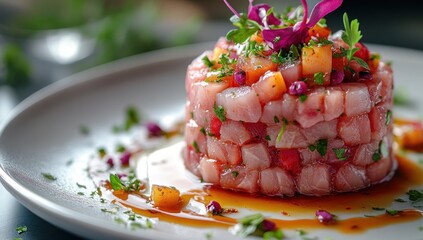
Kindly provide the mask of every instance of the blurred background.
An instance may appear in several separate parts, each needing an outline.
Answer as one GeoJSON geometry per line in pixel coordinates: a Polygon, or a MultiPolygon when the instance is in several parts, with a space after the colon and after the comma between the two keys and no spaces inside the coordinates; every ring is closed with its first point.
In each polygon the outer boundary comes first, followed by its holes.
{"type": "MultiPolygon", "coordinates": [[[[228,20],[232,14],[221,0],[200,1],[196,0],[0,0],[0,122],[13,107],[34,92],[53,82],[75,73],[107,62],[157,49],[208,41],[216,41],[218,37],[226,34],[232,27],[228,20]]],[[[423,1],[345,0],[340,9],[326,17],[329,25],[334,31],[342,28],[342,14],[347,11],[350,17],[359,19],[364,42],[423,50],[423,1]]],[[[42,236],[60,237],[60,239],[75,239],[69,235],[40,219],[19,205],[14,212],[4,208],[0,208],[0,233],[7,232],[13,237],[15,226],[23,223],[38,226],[40,238],[33,235],[26,239],[43,239],[42,236]]],[[[268,3],[280,12],[289,6],[299,6],[300,0],[269,0],[268,3]]],[[[10,205],[19,203],[0,185],[0,202],[10,205]]],[[[247,12],[248,0],[231,0],[231,4],[240,12],[247,12]]],[[[317,0],[308,0],[310,8],[316,4],[317,0]]],[[[265,2],[257,0],[255,3],[265,2]]]]}

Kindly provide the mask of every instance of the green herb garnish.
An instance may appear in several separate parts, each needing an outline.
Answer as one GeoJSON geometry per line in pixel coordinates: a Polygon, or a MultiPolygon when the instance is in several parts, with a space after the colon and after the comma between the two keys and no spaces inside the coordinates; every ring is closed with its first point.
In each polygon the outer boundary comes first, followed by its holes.
{"type": "Polygon", "coordinates": [[[409,195],[409,200],[413,202],[422,201],[423,199],[423,191],[413,190],[409,190],[407,193],[408,197],[409,195]]]}
{"type": "Polygon", "coordinates": [[[307,97],[307,95],[305,94],[301,94],[299,97],[300,102],[302,102],[302,103],[306,101],[307,97]]]}
{"type": "Polygon", "coordinates": [[[22,234],[28,231],[28,230],[27,226],[20,226],[16,228],[16,232],[19,234],[22,234]]]}
{"type": "Polygon", "coordinates": [[[97,152],[100,158],[103,158],[107,153],[106,149],[103,147],[101,147],[97,149],[97,152]]]}
{"type": "Polygon", "coordinates": [[[215,61],[210,60],[206,54],[202,59],[203,63],[209,68],[213,68],[214,64],[215,66],[215,61]]]}
{"type": "Polygon", "coordinates": [[[276,116],[274,116],[274,123],[279,123],[280,121],[278,117],[276,116]]]}
{"type": "Polygon", "coordinates": [[[388,125],[390,124],[391,120],[392,111],[390,110],[388,110],[386,116],[385,124],[388,125]]]}
{"type": "Polygon", "coordinates": [[[2,58],[3,62],[3,67],[5,83],[12,86],[19,86],[24,85],[29,83],[30,79],[31,71],[31,67],[27,59],[20,48],[16,44],[11,44],[4,46],[2,58]]]}
{"type": "Polygon", "coordinates": [[[266,135],[265,138],[267,141],[270,141],[271,139],[269,135],[266,135]]]}
{"type": "Polygon", "coordinates": [[[81,134],[84,135],[88,135],[90,134],[90,130],[87,126],[83,125],[81,125],[79,129],[81,134]]]}
{"type": "Polygon", "coordinates": [[[231,30],[227,33],[226,38],[229,40],[235,43],[243,43],[260,29],[260,25],[256,22],[249,19],[248,19],[247,15],[241,13],[239,17],[235,15],[230,18],[230,20],[233,24],[235,26],[239,28],[231,30]]]}
{"type": "Polygon", "coordinates": [[[123,145],[122,144],[118,144],[116,147],[116,152],[121,153],[125,152],[126,151],[126,147],[123,145]]]}
{"type": "Polygon", "coordinates": [[[339,149],[334,148],[331,150],[333,150],[336,156],[340,161],[345,161],[343,160],[349,159],[347,158],[350,156],[346,155],[346,149],[344,148],[337,148],[339,149]]]}
{"type": "Polygon", "coordinates": [[[318,72],[314,74],[314,82],[318,84],[319,85],[323,85],[324,83],[324,79],[323,72],[318,72]]]}
{"type": "Polygon", "coordinates": [[[110,174],[109,178],[110,182],[111,185],[113,190],[123,190],[125,187],[123,183],[121,181],[117,174],[110,174]]]}
{"type": "Polygon", "coordinates": [[[194,148],[197,153],[201,152],[200,151],[198,144],[194,139],[192,146],[193,145],[194,148]]]}
{"type": "Polygon", "coordinates": [[[262,239],[283,239],[284,236],[282,231],[280,230],[269,231],[265,231],[262,226],[263,221],[265,221],[265,220],[264,216],[260,213],[256,214],[255,214],[248,216],[247,216],[238,220],[238,224],[233,227],[235,235],[240,236],[238,237],[244,238],[251,235],[256,236],[260,236],[264,238],[262,239]]]}
{"type": "Polygon", "coordinates": [[[373,153],[372,158],[372,160],[375,162],[379,162],[377,161],[381,160],[381,155],[378,149],[377,151],[373,153]]]}
{"type": "Polygon", "coordinates": [[[124,128],[126,131],[130,130],[132,127],[140,123],[140,116],[137,109],[133,106],[131,106],[127,108],[126,113],[126,119],[125,123],[124,128]]]}
{"type": "Polygon", "coordinates": [[[51,174],[49,173],[42,173],[43,177],[49,180],[53,180],[51,181],[57,180],[57,178],[51,174]]]}
{"type": "Polygon", "coordinates": [[[234,178],[236,178],[239,174],[239,172],[237,171],[232,171],[231,173],[234,178]]]}
{"type": "Polygon", "coordinates": [[[82,188],[86,189],[88,188],[84,185],[80,184],[78,182],[75,184],[79,187],[77,188],[82,188]]]}
{"type": "Polygon", "coordinates": [[[277,143],[280,142],[281,139],[285,131],[286,127],[288,124],[288,122],[286,118],[283,118],[282,121],[282,126],[277,136],[276,141],[277,143]]]}
{"type": "Polygon", "coordinates": [[[362,37],[361,32],[359,29],[359,23],[357,19],[352,20],[350,24],[347,13],[344,13],[343,17],[343,21],[345,30],[342,34],[342,37],[343,41],[349,45],[349,49],[341,49],[345,54],[348,60],[348,64],[349,64],[351,60],[355,60],[359,65],[368,70],[370,70],[370,69],[367,63],[362,59],[354,56],[355,53],[361,49],[355,47],[355,45],[359,42],[362,37]]]}
{"type": "MultiPolygon", "coordinates": [[[[312,151],[318,150],[316,151],[322,156],[326,155],[327,149],[328,140],[326,139],[321,139],[317,141],[316,144],[312,145],[309,145],[309,149],[312,151]]],[[[345,149],[344,152],[345,154],[345,149]]]]}
{"type": "Polygon", "coordinates": [[[204,127],[203,126],[200,130],[200,132],[204,135],[206,135],[206,132],[204,127]]]}
{"type": "Polygon", "coordinates": [[[392,216],[394,216],[398,214],[400,212],[398,210],[390,209],[386,209],[386,213],[392,216]]]}
{"type": "Polygon", "coordinates": [[[216,103],[215,103],[213,107],[214,112],[216,115],[222,122],[226,121],[226,119],[224,109],[222,105],[217,106],[216,103]]]}

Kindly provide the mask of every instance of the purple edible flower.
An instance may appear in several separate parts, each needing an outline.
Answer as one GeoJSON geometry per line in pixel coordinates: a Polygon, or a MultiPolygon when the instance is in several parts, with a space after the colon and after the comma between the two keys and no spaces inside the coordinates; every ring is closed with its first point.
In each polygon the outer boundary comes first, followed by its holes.
{"type": "Polygon", "coordinates": [[[118,178],[121,179],[125,177],[127,177],[127,175],[123,173],[117,173],[118,178]]]}
{"type": "Polygon", "coordinates": [[[299,95],[303,94],[307,92],[307,86],[305,82],[301,81],[296,81],[292,83],[289,88],[289,94],[294,95],[299,95]]]}
{"type": "Polygon", "coordinates": [[[153,122],[150,122],[146,124],[146,127],[148,131],[150,136],[160,136],[164,133],[163,132],[159,125],[153,122]]]}
{"type": "Polygon", "coordinates": [[[281,24],[281,20],[279,19],[272,13],[267,16],[268,11],[271,7],[267,4],[258,4],[253,6],[251,0],[250,3],[249,11],[248,15],[248,19],[255,21],[261,25],[267,28],[268,28],[269,25],[279,25],[281,24]]]}
{"type": "Polygon", "coordinates": [[[111,157],[107,159],[106,163],[107,163],[109,167],[113,167],[114,165],[113,159],[111,157]]]}
{"type": "Polygon", "coordinates": [[[129,161],[131,156],[131,153],[126,151],[120,156],[120,161],[122,166],[127,166],[129,165],[129,161]]]}
{"type": "Polygon", "coordinates": [[[331,74],[331,78],[330,80],[332,84],[338,84],[342,83],[345,76],[345,75],[344,71],[333,71],[331,74]]]}
{"type": "Polygon", "coordinates": [[[266,232],[275,230],[276,228],[276,224],[273,222],[266,219],[265,218],[261,224],[261,226],[262,230],[266,232]]]}
{"type": "Polygon", "coordinates": [[[213,200],[206,206],[208,212],[212,213],[213,215],[217,215],[221,213],[223,209],[222,209],[221,205],[217,202],[213,200]]]}
{"type": "Polygon", "coordinates": [[[246,72],[242,70],[241,70],[234,72],[234,79],[238,84],[242,86],[243,85],[245,84],[246,80],[246,72]]]}
{"type": "MultiPolygon", "coordinates": [[[[233,14],[239,17],[241,17],[241,15],[229,4],[227,0],[223,0],[227,7],[231,10],[233,14]]],[[[250,0],[250,6],[252,2],[251,0],[250,0]]]]}
{"type": "Polygon", "coordinates": [[[297,22],[294,26],[290,27],[283,28],[277,29],[271,29],[267,28],[262,31],[262,35],[264,39],[275,51],[279,51],[281,49],[290,47],[293,44],[298,44],[304,41],[304,40],[308,35],[308,30],[312,28],[322,18],[331,12],[335,10],[342,4],[342,0],[323,0],[316,4],[311,13],[308,19],[308,6],[306,0],[301,0],[304,10],[304,14],[302,22],[297,22]]]}
{"type": "Polygon", "coordinates": [[[333,223],[335,219],[334,220],[334,215],[325,210],[317,210],[315,214],[318,219],[320,223],[327,224],[333,223]]]}

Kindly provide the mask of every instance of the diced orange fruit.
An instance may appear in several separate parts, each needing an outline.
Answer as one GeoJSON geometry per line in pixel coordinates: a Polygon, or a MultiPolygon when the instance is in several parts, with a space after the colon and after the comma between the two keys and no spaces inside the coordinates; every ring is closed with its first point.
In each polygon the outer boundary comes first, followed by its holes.
{"type": "Polygon", "coordinates": [[[175,208],[180,202],[180,194],[179,190],[173,187],[157,185],[153,185],[152,187],[151,198],[155,207],[168,208],[175,208]]]}
{"type": "Polygon", "coordinates": [[[332,54],[331,45],[326,45],[322,46],[311,46],[303,47],[301,56],[302,62],[302,71],[303,75],[314,75],[315,73],[322,72],[323,74],[327,74],[331,72],[332,68],[332,54]]]}

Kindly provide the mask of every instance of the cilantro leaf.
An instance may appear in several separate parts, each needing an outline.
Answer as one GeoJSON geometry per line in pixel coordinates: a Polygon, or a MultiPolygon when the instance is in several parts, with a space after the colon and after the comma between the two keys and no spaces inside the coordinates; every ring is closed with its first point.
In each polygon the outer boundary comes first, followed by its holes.
{"type": "Polygon", "coordinates": [[[324,77],[323,72],[318,72],[314,74],[314,82],[318,84],[319,85],[323,85],[324,83],[324,77]]]}
{"type": "Polygon", "coordinates": [[[43,177],[49,180],[53,180],[51,181],[57,180],[57,178],[51,174],[49,173],[42,173],[43,177]]]}
{"type": "Polygon", "coordinates": [[[203,63],[209,68],[211,68],[215,65],[215,61],[210,60],[206,54],[202,59],[203,63]]]}
{"type": "Polygon", "coordinates": [[[386,213],[392,216],[394,216],[400,212],[398,210],[390,209],[386,209],[386,213]]]}
{"type": "Polygon", "coordinates": [[[346,149],[344,148],[337,148],[339,149],[334,148],[331,150],[333,150],[336,156],[340,161],[344,161],[344,160],[348,159],[349,156],[346,153],[346,149]]]}
{"type": "Polygon", "coordinates": [[[226,121],[226,118],[223,106],[219,105],[218,107],[216,104],[216,102],[213,107],[214,112],[216,115],[222,122],[226,121]]]}
{"type": "Polygon", "coordinates": [[[356,44],[361,40],[362,36],[361,32],[359,29],[359,23],[357,19],[355,19],[350,22],[347,13],[344,13],[343,18],[343,22],[345,30],[342,34],[341,38],[344,42],[348,44],[349,48],[347,49],[340,49],[346,52],[345,53],[345,54],[348,60],[348,63],[352,60],[356,61],[358,64],[368,70],[370,70],[370,69],[367,63],[362,59],[354,56],[355,53],[361,49],[355,47],[356,44]]]}
{"type": "Polygon", "coordinates": [[[280,142],[281,139],[283,135],[287,125],[288,125],[288,122],[286,118],[283,118],[282,121],[282,126],[277,136],[276,141],[277,143],[280,142]]]}
{"type": "Polygon", "coordinates": [[[28,230],[27,226],[18,226],[20,227],[16,227],[16,230],[18,234],[21,234],[27,232],[28,230]]]}
{"type": "Polygon", "coordinates": [[[115,190],[123,190],[125,187],[123,183],[121,181],[117,174],[110,174],[109,179],[110,179],[110,183],[114,191],[115,190]]]}
{"type": "Polygon", "coordinates": [[[327,151],[327,147],[328,141],[327,139],[321,139],[317,141],[315,145],[309,145],[309,150],[313,151],[317,150],[318,153],[322,156],[326,155],[327,151]]]}
{"type": "Polygon", "coordinates": [[[257,32],[258,29],[254,28],[242,28],[240,29],[234,29],[229,31],[226,36],[227,39],[236,43],[241,43],[245,42],[248,38],[256,32],[257,32]]]}
{"type": "Polygon", "coordinates": [[[423,191],[413,190],[409,190],[407,193],[408,197],[409,195],[409,200],[414,202],[418,201],[422,201],[423,199],[423,191]]]}

